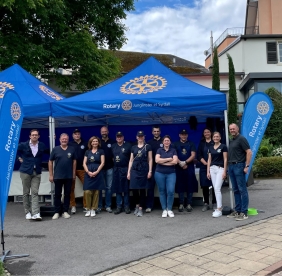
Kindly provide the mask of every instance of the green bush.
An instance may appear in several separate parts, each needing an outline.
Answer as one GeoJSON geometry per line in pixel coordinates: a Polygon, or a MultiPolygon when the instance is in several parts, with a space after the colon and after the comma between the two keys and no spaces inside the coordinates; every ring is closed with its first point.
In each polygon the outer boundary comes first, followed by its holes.
{"type": "Polygon", "coordinates": [[[4,275],[4,266],[1,260],[0,262],[0,276],[4,275]]]}
{"type": "Polygon", "coordinates": [[[260,145],[259,149],[257,153],[256,158],[265,157],[271,156],[273,150],[273,146],[272,143],[271,143],[269,138],[263,138],[260,145]]]}
{"type": "Polygon", "coordinates": [[[262,155],[262,157],[267,157],[269,153],[269,150],[267,146],[262,146],[261,148],[260,146],[260,151],[262,155]]]}
{"type": "Polygon", "coordinates": [[[271,117],[266,129],[265,133],[265,137],[268,137],[271,143],[275,146],[279,146],[281,144],[282,138],[281,125],[282,119],[281,121],[282,115],[282,95],[278,90],[273,87],[272,87],[268,89],[264,92],[271,98],[274,108],[274,110],[271,117]]]}
{"type": "Polygon", "coordinates": [[[255,177],[270,176],[281,176],[282,174],[282,158],[280,157],[275,157],[277,156],[273,157],[261,157],[256,159],[254,164],[253,167],[253,172],[255,177]]]}

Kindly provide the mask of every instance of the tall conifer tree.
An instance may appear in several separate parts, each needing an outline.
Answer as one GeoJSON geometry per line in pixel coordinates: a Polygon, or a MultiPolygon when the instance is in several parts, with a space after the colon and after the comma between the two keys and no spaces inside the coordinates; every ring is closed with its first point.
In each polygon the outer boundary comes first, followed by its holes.
{"type": "Polygon", "coordinates": [[[213,63],[212,80],[212,89],[219,91],[220,91],[220,84],[219,69],[218,52],[216,47],[215,46],[213,53],[213,63]]]}
{"type": "Polygon", "coordinates": [[[237,99],[236,86],[235,77],[235,73],[234,66],[232,58],[229,54],[227,54],[229,67],[229,89],[228,108],[228,124],[237,123],[237,112],[238,114],[237,99]]]}

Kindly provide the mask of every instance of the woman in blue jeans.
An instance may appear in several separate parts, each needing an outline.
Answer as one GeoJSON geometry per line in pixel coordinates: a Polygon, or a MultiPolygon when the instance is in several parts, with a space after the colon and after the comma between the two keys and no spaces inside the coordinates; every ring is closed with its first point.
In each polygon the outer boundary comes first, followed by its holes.
{"type": "Polygon", "coordinates": [[[155,179],[159,190],[159,196],[161,205],[163,210],[162,217],[174,217],[174,214],[172,210],[174,198],[175,185],[176,179],[175,166],[177,163],[178,158],[177,157],[177,153],[175,149],[171,147],[171,140],[169,135],[165,135],[163,138],[163,147],[157,150],[155,159],[156,163],[155,179]]]}

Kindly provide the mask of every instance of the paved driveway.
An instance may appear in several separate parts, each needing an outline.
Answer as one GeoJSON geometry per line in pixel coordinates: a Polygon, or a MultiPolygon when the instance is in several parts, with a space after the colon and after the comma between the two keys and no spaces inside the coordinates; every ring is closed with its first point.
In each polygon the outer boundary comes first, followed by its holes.
{"type": "MultiPolygon", "coordinates": [[[[192,213],[179,213],[175,209],[175,218],[161,218],[161,209],[137,219],[133,214],[127,215],[123,213],[119,215],[109,214],[105,212],[93,218],[86,218],[81,209],[68,220],[61,218],[53,222],[50,218],[45,218],[42,222],[28,221],[24,219],[22,204],[8,203],[5,224],[5,248],[12,250],[12,254],[27,253],[31,255],[27,258],[19,259],[7,262],[7,268],[14,275],[86,275],[95,274],[114,267],[127,263],[206,237],[282,213],[282,185],[281,180],[258,180],[254,185],[249,188],[250,200],[250,207],[254,207],[265,212],[241,222],[223,217],[215,219],[211,217],[211,211],[203,213],[200,206],[196,206],[192,213]]],[[[225,205],[229,205],[229,193],[227,187],[224,187],[223,201],[225,205]]]]}

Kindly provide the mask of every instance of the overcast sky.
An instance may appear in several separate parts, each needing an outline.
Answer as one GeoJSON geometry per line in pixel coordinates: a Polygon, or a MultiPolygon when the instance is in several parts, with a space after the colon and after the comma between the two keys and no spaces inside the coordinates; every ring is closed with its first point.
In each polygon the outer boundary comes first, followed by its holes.
{"type": "Polygon", "coordinates": [[[214,41],[228,28],[239,27],[244,27],[245,20],[246,4],[247,0],[140,0],[134,3],[136,10],[128,14],[127,19],[125,23],[128,28],[126,35],[128,39],[127,43],[121,50],[153,53],[172,54],[199,64],[204,65],[205,55],[202,53],[210,47],[210,31],[213,31],[214,41]]]}

